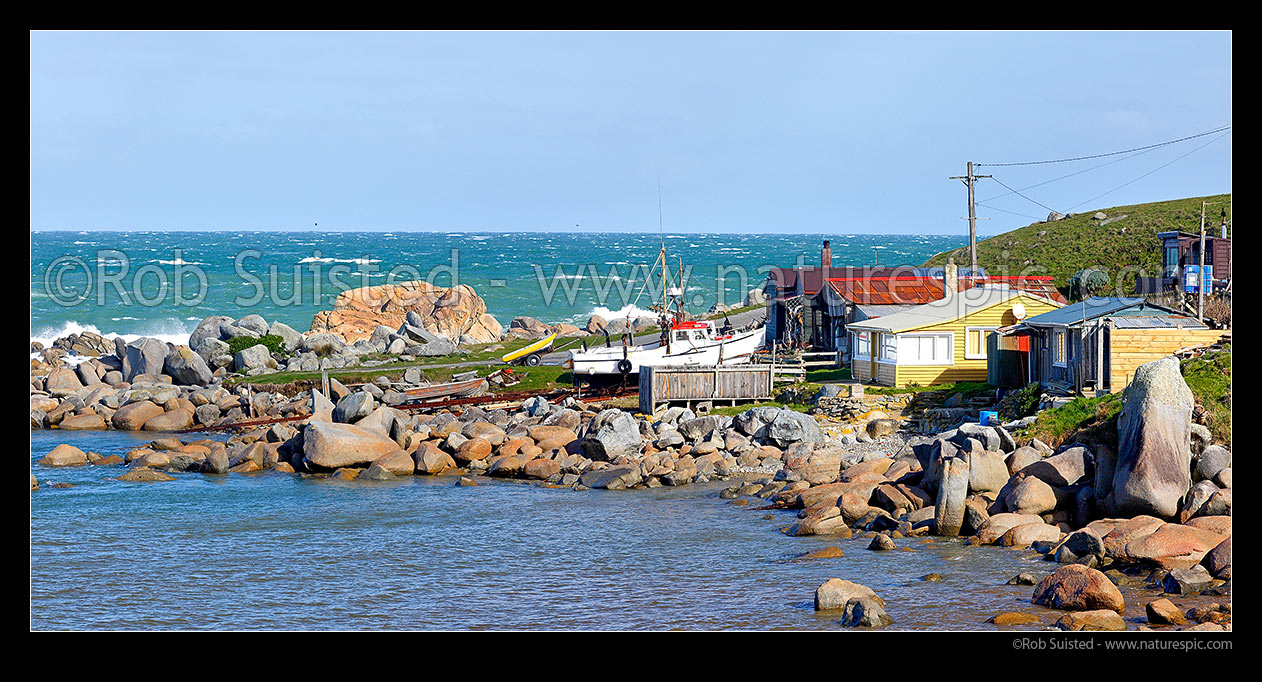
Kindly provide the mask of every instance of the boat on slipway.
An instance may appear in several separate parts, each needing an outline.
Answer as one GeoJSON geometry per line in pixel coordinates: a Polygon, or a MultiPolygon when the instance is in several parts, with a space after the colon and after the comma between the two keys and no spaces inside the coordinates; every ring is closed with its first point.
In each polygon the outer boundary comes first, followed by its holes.
{"type": "MultiPolygon", "coordinates": [[[[756,351],[765,345],[765,325],[739,332],[725,322],[721,327],[714,321],[688,320],[683,304],[683,287],[671,286],[664,245],[652,270],[661,267],[663,296],[659,319],[660,335],[654,342],[636,345],[630,333],[622,335],[619,344],[613,344],[607,336],[605,346],[572,351],[564,364],[575,378],[605,376],[624,376],[637,373],[642,366],[685,366],[708,367],[748,364],[756,351]]],[[[682,285],[682,264],[679,278],[682,285]]]]}

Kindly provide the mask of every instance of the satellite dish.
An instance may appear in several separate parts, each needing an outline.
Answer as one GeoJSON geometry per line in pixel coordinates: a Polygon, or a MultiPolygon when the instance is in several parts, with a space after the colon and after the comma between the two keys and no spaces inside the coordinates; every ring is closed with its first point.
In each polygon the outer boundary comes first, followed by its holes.
{"type": "Polygon", "coordinates": [[[1018,303],[1013,306],[1012,310],[1014,317],[1018,320],[1024,320],[1027,316],[1027,312],[1025,307],[1022,303],[1018,303]]]}

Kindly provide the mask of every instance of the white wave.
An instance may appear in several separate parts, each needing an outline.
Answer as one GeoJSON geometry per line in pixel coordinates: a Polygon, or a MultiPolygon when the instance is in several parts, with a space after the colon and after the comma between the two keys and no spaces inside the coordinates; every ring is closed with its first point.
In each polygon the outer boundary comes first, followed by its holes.
{"type": "Polygon", "coordinates": [[[153,261],[163,265],[201,265],[206,263],[193,261],[194,262],[184,261],[180,256],[173,260],[160,260],[153,261]]]}
{"type": "Polygon", "coordinates": [[[366,258],[346,259],[336,258],[316,257],[312,256],[304,258],[299,261],[300,264],[313,263],[343,263],[363,265],[373,264],[383,262],[379,259],[366,258]]]}
{"type": "Polygon", "coordinates": [[[587,316],[596,315],[601,317],[608,321],[619,319],[646,317],[656,319],[658,315],[654,312],[646,309],[640,308],[632,304],[628,304],[620,309],[615,311],[603,306],[598,306],[588,313],[587,316]]]}
{"type": "Polygon", "coordinates": [[[155,338],[166,343],[187,344],[191,331],[186,329],[185,325],[176,320],[158,321],[156,327],[144,333],[132,333],[122,334],[115,332],[102,332],[97,326],[90,324],[83,324],[72,319],[58,327],[45,327],[32,332],[31,341],[37,341],[47,347],[55,340],[74,334],[89,332],[108,338],[121,338],[127,343],[143,337],[155,338]]]}

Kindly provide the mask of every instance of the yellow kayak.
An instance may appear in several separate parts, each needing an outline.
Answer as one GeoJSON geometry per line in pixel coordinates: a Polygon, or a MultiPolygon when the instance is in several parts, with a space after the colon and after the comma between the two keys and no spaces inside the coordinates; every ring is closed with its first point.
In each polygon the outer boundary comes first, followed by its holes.
{"type": "Polygon", "coordinates": [[[501,358],[502,362],[509,363],[517,363],[524,364],[528,366],[538,366],[542,360],[542,355],[550,349],[557,335],[558,334],[554,333],[534,343],[512,352],[505,355],[501,358]]]}

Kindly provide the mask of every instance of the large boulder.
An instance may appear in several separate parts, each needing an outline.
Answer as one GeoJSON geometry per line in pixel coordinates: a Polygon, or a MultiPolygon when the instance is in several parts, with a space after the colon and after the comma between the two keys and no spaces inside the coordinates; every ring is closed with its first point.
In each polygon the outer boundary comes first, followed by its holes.
{"type": "Polygon", "coordinates": [[[282,339],[284,346],[287,351],[292,352],[300,348],[303,340],[303,335],[287,325],[278,321],[271,324],[267,331],[268,335],[276,336],[282,339]]]}
{"type": "Polygon", "coordinates": [[[1175,568],[1188,568],[1201,562],[1205,555],[1226,539],[1227,535],[1216,531],[1187,525],[1168,523],[1151,533],[1127,542],[1124,550],[1125,558],[1157,566],[1168,570],[1175,568]]]}
{"type": "Polygon", "coordinates": [[[1062,487],[1074,484],[1088,476],[1093,471],[1094,459],[1090,451],[1083,446],[1073,446],[1052,456],[1033,463],[1020,470],[1025,475],[1039,478],[1051,486],[1062,487]]]}
{"type": "Polygon", "coordinates": [[[1032,599],[1033,603],[1057,609],[1080,611],[1089,611],[1105,609],[1121,613],[1124,608],[1124,600],[1118,588],[1102,572],[1080,564],[1070,564],[1061,567],[1043,579],[1035,588],[1032,599]]]}
{"type": "Polygon", "coordinates": [[[235,371],[243,373],[259,369],[276,368],[276,363],[266,346],[259,344],[241,350],[234,356],[233,365],[235,371]]]}
{"type": "Polygon", "coordinates": [[[374,397],[366,391],[360,391],[350,394],[338,401],[331,415],[334,422],[352,423],[367,416],[373,412],[374,404],[374,397]]]}
{"type": "Polygon", "coordinates": [[[638,466],[618,466],[597,470],[584,472],[580,477],[579,483],[590,488],[617,490],[629,488],[639,484],[643,479],[642,475],[638,466]]]}
{"type": "Polygon", "coordinates": [[[113,425],[116,429],[130,431],[138,431],[142,429],[146,421],[165,412],[162,407],[148,400],[140,400],[120,407],[113,415],[111,419],[113,425]]]}
{"type": "Polygon", "coordinates": [[[194,417],[193,411],[178,408],[163,413],[146,420],[142,428],[146,431],[179,431],[189,428],[193,425],[194,417]]]}
{"type": "Polygon", "coordinates": [[[182,385],[205,386],[210,384],[213,380],[213,374],[203,358],[187,346],[176,346],[165,358],[164,367],[165,373],[172,377],[175,383],[182,385]]]}
{"type": "Polygon", "coordinates": [[[1179,362],[1171,357],[1141,365],[1123,395],[1123,405],[1118,424],[1119,448],[1113,481],[1114,507],[1119,514],[1127,516],[1142,514],[1171,518],[1178,513],[1183,496],[1191,486],[1191,416],[1195,398],[1181,375],[1179,362]]]}
{"type": "Polygon", "coordinates": [[[215,315],[204,318],[190,335],[188,346],[194,349],[198,349],[202,346],[202,342],[207,339],[221,340],[221,335],[220,331],[221,327],[224,323],[231,323],[233,318],[220,315],[215,315]]]}
{"type": "Polygon", "coordinates": [[[368,464],[399,449],[399,445],[383,434],[348,424],[324,422],[314,422],[307,425],[303,434],[303,449],[304,459],[308,466],[328,470],[368,464]]]}
{"type": "Polygon", "coordinates": [[[462,339],[477,343],[498,341],[503,330],[498,321],[487,313],[485,303],[469,285],[447,288],[436,286],[422,280],[412,281],[358,288],[342,292],[335,301],[333,310],[316,312],[310,331],[314,333],[332,333],[348,342],[369,338],[378,325],[383,325],[397,329],[405,322],[409,312],[413,312],[423,328],[456,344],[462,339]]]}
{"type": "Polygon", "coordinates": [[[935,531],[937,535],[950,537],[958,535],[963,524],[966,498],[968,493],[970,468],[967,460],[961,457],[947,459],[943,464],[935,506],[935,531]]]}
{"type": "Polygon", "coordinates": [[[766,439],[778,446],[784,448],[799,442],[823,442],[826,438],[814,418],[808,415],[788,409],[782,409],[766,427],[766,439]]]}
{"type": "Polygon", "coordinates": [[[854,582],[837,578],[833,578],[818,586],[815,595],[815,610],[820,611],[845,609],[850,600],[856,598],[873,600],[878,604],[883,605],[884,601],[870,588],[854,582]]]}
{"type": "Polygon", "coordinates": [[[598,461],[610,461],[620,456],[632,456],[639,452],[641,444],[640,430],[636,420],[628,413],[615,409],[608,409],[601,412],[586,424],[580,436],[582,440],[581,448],[587,458],[598,461]]]}
{"type": "Polygon", "coordinates": [[[84,386],[75,370],[67,368],[53,368],[45,378],[44,387],[48,393],[56,397],[65,397],[74,393],[84,386]]]}
{"type": "Polygon", "coordinates": [[[803,442],[792,445],[784,452],[784,479],[791,481],[805,481],[813,486],[829,483],[837,479],[840,471],[842,458],[845,453],[842,448],[820,443],[803,442]]]}
{"type": "Polygon", "coordinates": [[[1031,515],[1040,515],[1051,511],[1056,508],[1057,501],[1054,489],[1041,479],[1034,477],[1026,477],[1008,491],[1004,498],[1004,503],[1008,511],[1013,513],[1031,515]]]}
{"type": "Polygon", "coordinates": [[[55,467],[77,466],[87,464],[88,460],[86,453],[82,450],[74,446],[67,444],[59,444],[38,462],[44,466],[55,467]]]}
{"type": "Polygon", "coordinates": [[[125,380],[131,382],[135,377],[143,374],[156,375],[161,374],[164,368],[168,350],[166,343],[150,337],[142,337],[127,344],[125,348],[125,355],[123,359],[123,371],[125,380]]]}

